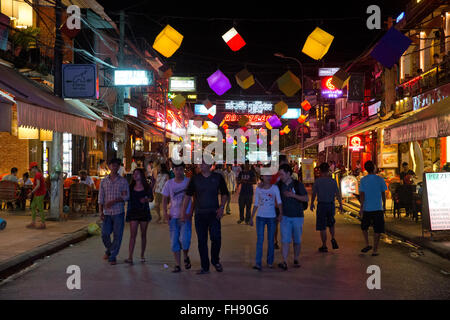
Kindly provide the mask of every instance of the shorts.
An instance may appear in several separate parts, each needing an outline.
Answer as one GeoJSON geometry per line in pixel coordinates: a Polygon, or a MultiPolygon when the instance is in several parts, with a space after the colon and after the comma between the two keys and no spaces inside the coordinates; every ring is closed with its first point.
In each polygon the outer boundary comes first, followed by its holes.
{"type": "Polygon", "coordinates": [[[281,240],[282,243],[291,243],[292,241],[296,244],[301,244],[301,240],[304,218],[302,217],[291,217],[283,216],[280,224],[281,240]]]}
{"type": "Polygon", "coordinates": [[[171,218],[169,222],[170,235],[171,243],[171,248],[172,252],[178,252],[182,250],[189,250],[191,241],[192,231],[192,221],[187,221],[183,222],[175,218],[171,218]]]}
{"type": "Polygon", "coordinates": [[[321,231],[326,230],[327,227],[332,227],[335,225],[336,221],[334,217],[335,215],[335,207],[334,203],[318,203],[317,207],[316,216],[316,229],[317,231],[321,231]]]}
{"type": "Polygon", "coordinates": [[[368,230],[371,225],[372,225],[375,233],[384,233],[385,231],[384,212],[382,211],[364,211],[363,214],[361,222],[361,229],[365,231],[368,230]]]}

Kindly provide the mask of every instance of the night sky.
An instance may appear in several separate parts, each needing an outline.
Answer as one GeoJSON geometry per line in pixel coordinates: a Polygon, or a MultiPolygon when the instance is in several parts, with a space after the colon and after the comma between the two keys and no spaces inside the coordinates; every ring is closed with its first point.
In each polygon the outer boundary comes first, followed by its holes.
{"type": "Polygon", "coordinates": [[[365,26],[368,15],[365,11],[370,4],[380,5],[383,22],[390,16],[397,17],[405,8],[407,0],[391,1],[272,1],[268,2],[250,1],[184,1],[182,5],[178,2],[152,1],[116,2],[99,0],[112,19],[118,22],[118,10],[125,9],[127,16],[127,35],[130,39],[144,37],[152,45],[155,38],[165,25],[169,24],[184,35],[182,46],[170,59],[162,59],[174,65],[175,75],[197,76],[201,81],[219,68],[230,77],[245,67],[252,72],[266,90],[274,87],[274,81],[289,68],[299,76],[299,68],[295,62],[274,57],[274,52],[281,52],[286,55],[298,58],[303,63],[305,75],[317,77],[317,68],[322,66],[341,67],[357,57],[380,36],[383,30],[370,30],[365,26]],[[301,52],[304,42],[317,25],[335,37],[330,49],[321,61],[316,61],[301,52]],[[238,52],[232,52],[222,39],[222,35],[234,26],[248,44],[238,52]],[[134,35],[130,32],[132,28],[134,35]]]}

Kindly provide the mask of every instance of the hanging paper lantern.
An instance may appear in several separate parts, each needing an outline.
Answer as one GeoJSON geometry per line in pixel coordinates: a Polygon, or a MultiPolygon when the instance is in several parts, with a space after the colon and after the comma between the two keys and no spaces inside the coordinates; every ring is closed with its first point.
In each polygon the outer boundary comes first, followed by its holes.
{"type": "Polygon", "coordinates": [[[254,85],[255,81],[253,75],[246,69],[244,69],[235,75],[235,77],[237,82],[240,87],[244,89],[247,89],[254,85]]]}
{"type": "Polygon", "coordinates": [[[320,60],[328,51],[334,38],[335,37],[326,32],[318,27],[316,27],[314,31],[309,35],[303,47],[302,52],[307,55],[316,60],[320,60]]]}
{"type": "Polygon", "coordinates": [[[301,84],[299,78],[295,76],[292,72],[288,71],[284,74],[284,75],[279,78],[278,77],[277,83],[279,88],[286,96],[291,97],[295,95],[301,88],[301,84]]]}
{"type": "Polygon", "coordinates": [[[283,101],[281,101],[276,104],[275,105],[275,113],[281,117],[283,115],[288,111],[288,105],[283,101]]]}
{"type": "Polygon", "coordinates": [[[390,28],[377,44],[370,54],[373,58],[382,64],[385,68],[391,68],[394,64],[398,62],[400,58],[410,45],[412,41],[411,39],[401,33],[401,32],[394,28],[390,28]]]}
{"type": "Polygon", "coordinates": [[[205,121],[202,126],[202,128],[206,130],[206,128],[207,130],[209,126],[207,122],[205,121]]]}
{"type": "Polygon", "coordinates": [[[49,130],[40,129],[40,141],[52,141],[53,139],[53,131],[49,130]]]}
{"type": "Polygon", "coordinates": [[[230,82],[228,78],[219,70],[218,70],[206,79],[211,89],[218,95],[222,95],[232,87],[230,82]]]}
{"type": "Polygon", "coordinates": [[[185,106],[186,102],[186,98],[184,96],[180,95],[176,95],[172,100],[172,103],[176,108],[180,110],[185,106]]]}
{"type": "Polygon", "coordinates": [[[209,115],[207,117],[211,120],[215,117],[211,114],[207,114],[209,115]]]}
{"type": "Polygon", "coordinates": [[[246,45],[245,41],[244,40],[239,34],[236,30],[235,28],[232,28],[222,36],[223,40],[227,43],[231,50],[236,51],[240,50],[242,47],[246,45]]]}
{"type": "Polygon", "coordinates": [[[304,123],[307,117],[308,116],[302,115],[298,118],[298,122],[300,123],[304,123]]]}
{"type": "Polygon", "coordinates": [[[228,126],[229,125],[225,124],[221,127],[223,127],[226,132],[228,130],[228,126]]]}
{"type": "Polygon", "coordinates": [[[219,112],[212,118],[212,122],[217,125],[220,126],[221,122],[222,123],[225,116],[225,114],[221,112],[219,112]]]}
{"type": "Polygon", "coordinates": [[[153,49],[154,49],[167,58],[171,57],[178,49],[181,45],[183,39],[183,35],[182,35],[177,31],[169,25],[167,25],[156,38],[153,45],[153,49]]]}
{"type": "Polygon", "coordinates": [[[35,139],[39,139],[39,129],[35,128],[24,127],[20,126],[19,128],[18,126],[18,139],[31,140],[35,139]]]}
{"type": "Polygon", "coordinates": [[[207,99],[202,102],[203,104],[206,108],[208,111],[212,106],[213,108],[213,106],[212,102],[208,99],[207,99]]]}
{"type": "Polygon", "coordinates": [[[350,78],[350,75],[343,69],[339,69],[333,76],[331,80],[331,84],[340,90],[347,85],[350,78]]]}
{"type": "Polygon", "coordinates": [[[273,128],[275,129],[281,127],[282,124],[279,118],[275,115],[274,115],[267,120],[267,121],[270,125],[272,129],[273,128]]]}
{"type": "Polygon", "coordinates": [[[265,122],[266,127],[268,130],[272,130],[272,127],[268,121],[265,122]]]}
{"type": "Polygon", "coordinates": [[[301,104],[302,108],[306,111],[309,111],[311,108],[311,104],[306,100],[304,100],[301,104]]]}
{"type": "Polygon", "coordinates": [[[280,131],[280,135],[284,135],[285,134],[284,131],[280,131]]]}
{"type": "Polygon", "coordinates": [[[249,121],[249,118],[246,116],[242,116],[239,120],[239,126],[242,127],[246,126],[249,121]]]}
{"type": "Polygon", "coordinates": [[[282,132],[286,134],[287,134],[291,131],[288,125],[287,125],[283,128],[282,132]]]}

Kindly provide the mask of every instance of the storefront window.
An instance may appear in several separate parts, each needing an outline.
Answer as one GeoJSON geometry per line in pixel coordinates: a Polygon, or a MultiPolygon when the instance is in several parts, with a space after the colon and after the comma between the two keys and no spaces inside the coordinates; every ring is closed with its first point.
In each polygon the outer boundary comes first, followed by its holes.
{"type": "Polygon", "coordinates": [[[63,172],[67,173],[68,177],[72,177],[72,134],[64,133],[63,136],[63,172]]]}

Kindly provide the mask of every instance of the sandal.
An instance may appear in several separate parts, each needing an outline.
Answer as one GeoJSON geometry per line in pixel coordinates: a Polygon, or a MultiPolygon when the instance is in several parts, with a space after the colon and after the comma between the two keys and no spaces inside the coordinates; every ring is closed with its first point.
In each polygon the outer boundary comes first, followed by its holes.
{"type": "Polygon", "coordinates": [[[181,270],[180,266],[175,266],[173,270],[172,269],[172,273],[177,273],[181,272],[181,270]]]}
{"type": "Polygon", "coordinates": [[[188,256],[185,260],[184,258],[185,268],[186,270],[187,268],[187,270],[191,268],[191,264],[190,259],[188,256]]]}
{"type": "Polygon", "coordinates": [[[361,250],[361,252],[365,253],[372,249],[372,245],[371,247],[370,245],[366,247],[361,250]]]}
{"type": "Polygon", "coordinates": [[[124,262],[132,265],[133,264],[133,260],[131,259],[125,259],[125,261],[124,262]]]}

